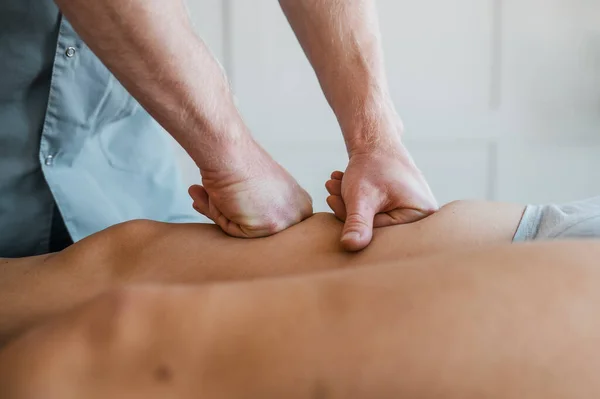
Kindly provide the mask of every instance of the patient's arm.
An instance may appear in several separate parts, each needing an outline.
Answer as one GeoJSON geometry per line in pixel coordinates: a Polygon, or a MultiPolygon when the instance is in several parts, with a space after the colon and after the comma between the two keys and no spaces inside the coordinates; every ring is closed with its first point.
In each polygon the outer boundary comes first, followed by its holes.
{"type": "Polygon", "coordinates": [[[524,208],[519,205],[481,202],[457,202],[447,206],[429,218],[413,224],[377,229],[372,244],[360,254],[348,254],[339,248],[339,236],[342,224],[329,214],[319,214],[277,235],[262,239],[245,240],[225,236],[216,226],[195,224],[181,225],[142,221],[132,222],[113,227],[90,237],[57,254],[39,257],[6,261],[0,269],[0,342],[45,317],[53,315],[91,298],[102,292],[126,283],[198,283],[227,280],[241,280],[261,277],[302,273],[366,265],[384,261],[406,259],[432,253],[459,250],[471,250],[491,244],[510,242],[524,208]]]}
{"type": "Polygon", "coordinates": [[[340,398],[551,399],[600,397],[600,320],[597,316],[600,299],[600,243],[594,241],[506,246],[466,253],[441,254],[375,266],[295,277],[196,287],[165,287],[125,289],[99,299],[72,313],[23,337],[0,354],[0,385],[11,399],[42,397],[55,398],[134,397],[221,398],[340,398]]]}

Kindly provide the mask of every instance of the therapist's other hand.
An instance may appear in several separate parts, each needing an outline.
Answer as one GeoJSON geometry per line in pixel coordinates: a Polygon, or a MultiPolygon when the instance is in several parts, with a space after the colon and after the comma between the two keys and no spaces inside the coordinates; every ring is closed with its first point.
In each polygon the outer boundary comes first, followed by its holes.
{"type": "Polygon", "coordinates": [[[355,153],[350,156],[349,163],[345,173],[338,171],[332,173],[331,178],[325,185],[330,195],[327,199],[328,204],[338,218],[345,222],[341,240],[342,246],[349,251],[359,251],[368,246],[372,239],[373,228],[414,222],[420,220],[437,211],[438,205],[425,179],[414,163],[405,147],[400,143],[394,148],[374,149],[364,153],[355,153]]]}
{"type": "Polygon", "coordinates": [[[311,197],[282,166],[275,162],[265,150],[253,141],[238,152],[229,154],[230,160],[227,167],[212,171],[201,170],[202,184],[190,187],[189,192],[194,202],[193,206],[197,211],[213,221],[225,232],[232,236],[246,238],[256,238],[272,235],[300,222],[313,214],[311,197]]]}

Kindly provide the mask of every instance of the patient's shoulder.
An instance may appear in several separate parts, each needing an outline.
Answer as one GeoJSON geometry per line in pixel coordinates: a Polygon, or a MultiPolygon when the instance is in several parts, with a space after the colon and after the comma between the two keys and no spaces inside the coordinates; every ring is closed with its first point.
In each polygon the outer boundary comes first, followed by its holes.
{"type": "Polygon", "coordinates": [[[308,219],[306,220],[309,220],[315,223],[333,223],[340,224],[341,222],[333,213],[323,212],[318,212],[320,213],[316,213],[308,219]]]}
{"type": "Polygon", "coordinates": [[[333,213],[327,213],[324,212],[320,213],[316,213],[309,218],[305,220],[297,225],[289,229],[293,229],[297,231],[303,230],[315,232],[330,231],[330,230],[337,231],[342,229],[343,222],[338,219],[333,213]]]}
{"type": "Polygon", "coordinates": [[[168,229],[169,224],[147,220],[133,220],[109,227],[82,240],[56,255],[53,260],[59,263],[75,265],[84,263],[88,267],[103,267],[122,264],[121,259],[130,259],[134,255],[141,252],[144,247],[150,245],[168,229]]]}
{"type": "Polygon", "coordinates": [[[160,222],[144,219],[137,219],[135,220],[127,221],[113,226],[107,229],[106,231],[114,235],[119,235],[129,237],[134,237],[140,235],[154,233],[168,224],[160,222]]]}

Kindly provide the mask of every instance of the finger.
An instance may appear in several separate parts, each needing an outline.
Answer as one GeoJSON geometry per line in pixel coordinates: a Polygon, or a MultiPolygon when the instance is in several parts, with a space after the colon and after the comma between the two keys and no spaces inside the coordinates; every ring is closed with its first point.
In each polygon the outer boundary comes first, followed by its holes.
{"type": "Polygon", "coordinates": [[[377,228],[390,226],[395,225],[406,224],[413,223],[421,220],[431,215],[434,211],[427,211],[409,208],[404,208],[402,209],[396,209],[388,212],[382,213],[376,215],[374,221],[374,227],[377,228]]]}
{"type": "Polygon", "coordinates": [[[366,198],[362,198],[358,197],[357,199],[352,198],[352,202],[346,202],[346,209],[347,213],[341,239],[342,246],[349,251],[359,251],[368,246],[372,239],[374,218],[377,211],[377,206],[366,198]]]}
{"type": "Polygon", "coordinates": [[[216,206],[211,201],[204,187],[198,185],[194,185],[189,188],[188,192],[193,201],[193,205],[194,209],[217,224],[224,232],[232,236],[239,237],[244,237],[247,235],[241,230],[240,226],[228,220],[216,206]]]}
{"type": "Polygon", "coordinates": [[[395,220],[387,213],[379,213],[375,215],[374,220],[374,228],[379,228],[386,227],[394,225],[396,225],[395,220]]]}
{"type": "Polygon", "coordinates": [[[208,195],[206,191],[203,186],[197,185],[193,185],[189,188],[188,192],[193,201],[193,206],[196,211],[209,218],[209,200],[208,195]]]}
{"type": "Polygon", "coordinates": [[[326,182],[325,186],[329,194],[335,196],[341,196],[342,185],[342,181],[333,179],[326,182]]]}
{"type": "Polygon", "coordinates": [[[416,222],[425,218],[433,213],[433,211],[419,209],[409,208],[405,208],[403,209],[399,209],[388,212],[394,221],[398,224],[405,224],[412,223],[416,222]]]}
{"type": "Polygon", "coordinates": [[[247,237],[248,235],[243,231],[239,225],[229,220],[212,201],[209,200],[209,211],[207,216],[216,224],[226,233],[231,236],[238,237],[247,237]]]}
{"type": "Polygon", "coordinates": [[[341,197],[339,196],[332,196],[334,195],[327,197],[326,201],[329,206],[332,210],[337,218],[343,222],[346,218],[346,210],[345,205],[341,197]]]}
{"type": "Polygon", "coordinates": [[[331,175],[331,179],[340,180],[342,180],[344,175],[344,173],[340,171],[334,171],[331,175]]]}

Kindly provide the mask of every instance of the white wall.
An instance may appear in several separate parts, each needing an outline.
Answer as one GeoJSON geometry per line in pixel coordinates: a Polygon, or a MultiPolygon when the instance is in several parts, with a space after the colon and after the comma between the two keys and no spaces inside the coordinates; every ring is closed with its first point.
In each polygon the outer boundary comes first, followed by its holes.
{"type": "MultiPolygon", "coordinates": [[[[587,0],[378,0],[389,77],[395,102],[406,124],[406,142],[441,203],[461,198],[475,198],[531,202],[568,200],[600,194],[600,2],[587,0]]],[[[320,91],[315,77],[275,0],[188,0],[198,31],[226,66],[239,101],[240,108],[256,137],[314,196],[316,210],[326,210],[324,183],[333,168],[345,168],[346,156],[339,128],[320,91]]],[[[188,168],[186,176],[190,182],[197,179],[195,170],[188,168]]]]}

